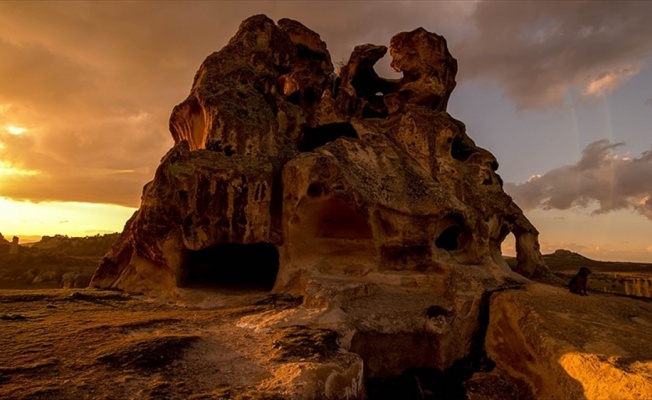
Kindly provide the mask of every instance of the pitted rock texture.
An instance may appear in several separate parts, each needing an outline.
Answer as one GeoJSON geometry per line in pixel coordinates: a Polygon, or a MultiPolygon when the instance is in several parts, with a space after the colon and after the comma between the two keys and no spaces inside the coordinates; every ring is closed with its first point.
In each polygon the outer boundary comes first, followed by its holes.
{"type": "MultiPolygon", "coordinates": [[[[152,181],[144,187],[141,206],[103,260],[92,281],[93,286],[157,295],[197,307],[219,307],[254,296],[297,298],[285,307],[242,316],[235,324],[239,332],[230,338],[265,340],[268,346],[260,353],[274,363],[273,376],[255,384],[255,389],[287,398],[411,398],[437,398],[539,398],[563,398],[562,391],[587,398],[598,398],[605,385],[590,379],[595,365],[611,383],[622,378],[642,393],[649,393],[648,359],[629,362],[641,340],[630,346],[615,346],[612,332],[608,338],[585,323],[583,317],[603,308],[618,316],[606,300],[579,301],[565,290],[543,285],[523,287],[529,279],[554,280],[539,251],[538,232],[503,189],[496,158],[466,135],[465,126],[445,111],[454,86],[457,64],[447,48],[445,39],[421,28],[394,36],[389,47],[367,44],[355,47],[348,62],[335,73],[327,47],[317,34],[295,21],[284,19],[276,23],[261,14],[245,20],[227,46],[208,57],[197,72],[189,97],[173,109],[169,127],[176,144],[164,157],[152,181]],[[375,63],[389,52],[393,68],[404,74],[400,79],[383,79],[374,70],[375,63]],[[514,234],[517,254],[513,270],[503,259],[500,246],[508,234],[514,234]],[[558,323],[571,329],[554,329],[542,336],[546,326],[558,323]],[[283,339],[268,340],[274,333],[283,333],[283,339]],[[228,291],[245,288],[237,297],[228,291]]],[[[633,322],[649,326],[648,309],[631,317],[633,322]]],[[[233,369],[229,381],[253,377],[233,369]]],[[[228,363],[223,350],[213,355],[228,363]]],[[[227,323],[219,324],[221,331],[234,328],[227,323]]],[[[608,318],[607,324],[617,326],[618,318],[608,318]]]]}
{"type": "MultiPolygon", "coordinates": [[[[240,269],[239,255],[247,245],[267,246],[268,259],[256,261],[273,276],[267,284],[278,292],[302,292],[303,278],[317,275],[362,277],[377,271],[433,271],[445,265],[480,265],[491,274],[507,275],[511,272],[501,255],[501,242],[512,232],[516,238],[518,274],[532,278],[549,274],[539,251],[538,232],[502,188],[497,161],[491,153],[476,146],[461,123],[446,112],[446,104],[455,85],[457,62],[449,52],[444,38],[421,28],[393,36],[389,48],[394,70],[404,73],[402,79],[381,79],[372,67],[389,49],[370,44],[355,47],[348,63],[335,73],[326,45],[317,34],[296,21],[282,19],[277,24],[262,14],[245,20],[225,48],[209,56],[197,72],[189,97],[173,109],[169,127],[176,144],[163,159],[152,182],[144,187],[141,207],[128,222],[120,239],[105,257],[91,285],[175,296],[176,288],[201,283],[206,265],[216,261],[222,269],[240,269]]],[[[209,273],[207,279],[221,279],[209,273]]]]}
{"type": "Polygon", "coordinates": [[[605,294],[591,295],[577,302],[577,297],[564,288],[558,288],[547,285],[532,284],[519,291],[510,291],[494,294],[490,302],[490,318],[485,343],[486,352],[496,364],[497,370],[501,370],[529,385],[535,398],[546,399],[652,399],[652,350],[651,346],[652,306],[649,302],[605,294]]]}

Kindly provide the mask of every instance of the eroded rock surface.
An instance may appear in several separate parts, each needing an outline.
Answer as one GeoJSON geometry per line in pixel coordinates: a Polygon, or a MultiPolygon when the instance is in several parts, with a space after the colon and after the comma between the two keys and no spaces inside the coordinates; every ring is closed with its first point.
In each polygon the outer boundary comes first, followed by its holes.
{"type": "MultiPolygon", "coordinates": [[[[495,156],[474,144],[463,124],[445,112],[454,85],[458,64],[449,52],[444,38],[421,28],[396,35],[388,47],[368,44],[355,47],[347,64],[335,74],[327,48],[318,35],[296,21],[284,19],[276,23],[261,14],[245,20],[227,46],[206,58],[195,77],[189,97],[173,109],[169,126],[176,145],[165,155],[152,181],[145,186],[140,209],[129,220],[122,235],[103,260],[90,285],[155,295],[196,305],[220,304],[220,289],[246,287],[303,297],[302,306],[240,322],[255,330],[303,326],[335,332],[342,357],[334,366],[316,362],[302,369],[283,372],[283,383],[291,376],[297,381],[276,391],[299,385],[319,398],[362,398],[368,393],[385,393],[393,378],[417,369],[417,376],[441,376],[453,383],[444,393],[463,394],[462,381],[481,369],[490,293],[551,275],[539,252],[538,232],[503,189],[495,156]],[[391,80],[378,76],[373,65],[389,51],[401,79],[391,80]],[[513,271],[502,258],[501,244],[511,232],[516,237],[517,265],[513,271]]],[[[425,396],[436,388],[427,386],[401,388],[425,396]]],[[[421,381],[407,377],[410,386],[421,381]]]]}
{"type": "Polygon", "coordinates": [[[176,144],[163,159],[152,182],[145,186],[140,209],[128,223],[121,238],[105,258],[93,281],[94,286],[174,294],[176,287],[187,285],[194,268],[193,261],[203,262],[200,252],[217,247],[216,260],[234,251],[233,246],[265,243],[277,250],[268,264],[279,273],[273,281],[274,291],[301,291],[301,278],[317,274],[332,276],[361,276],[378,271],[423,271],[449,265],[482,265],[487,271],[507,274],[511,271],[501,258],[500,244],[509,233],[515,234],[519,261],[516,271],[527,278],[548,273],[539,253],[537,232],[502,188],[497,161],[489,152],[476,146],[465,132],[464,124],[451,117],[445,109],[454,86],[457,63],[448,51],[445,38],[421,29],[396,35],[389,45],[393,68],[403,73],[403,79],[391,80],[378,77],[373,65],[388,52],[387,47],[367,44],[355,47],[348,63],[335,75],[327,47],[317,34],[295,21],[284,19],[276,23],[261,14],[245,20],[227,46],[207,58],[197,72],[189,97],[173,109],[169,127],[176,144]]]}
{"type": "Polygon", "coordinates": [[[537,399],[652,399],[652,306],[649,302],[608,295],[592,295],[581,299],[564,289],[535,283],[520,291],[512,291],[495,294],[491,300],[489,322],[485,345],[488,354],[496,363],[497,368],[528,383],[537,399]]]}

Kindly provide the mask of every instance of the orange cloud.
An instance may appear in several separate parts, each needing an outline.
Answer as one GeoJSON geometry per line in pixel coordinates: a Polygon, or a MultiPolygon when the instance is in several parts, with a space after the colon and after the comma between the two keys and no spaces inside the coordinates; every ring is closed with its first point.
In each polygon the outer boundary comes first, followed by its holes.
{"type": "Polygon", "coordinates": [[[604,73],[599,77],[587,84],[584,93],[586,95],[600,97],[607,93],[612,92],[618,88],[630,78],[639,73],[644,64],[640,63],[633,66],[622,68],[604,73]]]}

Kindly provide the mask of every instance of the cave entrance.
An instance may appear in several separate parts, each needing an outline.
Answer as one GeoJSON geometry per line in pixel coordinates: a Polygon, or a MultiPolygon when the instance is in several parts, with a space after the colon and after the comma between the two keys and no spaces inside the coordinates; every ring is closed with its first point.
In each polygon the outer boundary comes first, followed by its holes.
{"type": "Polygon", "coordinates": [[[435,239],[435,245],[437,248],[449,251],[454,251],[462,249],[467,245],[470,240],[470,233],[466,225],[462,216],[458,214],[449,214],[439,222],[440,230],[435,239]]]}
{"type": "Polygon", "coordinates": [[[195,251],[188,251],[185,267],[182,272],[181,286],[191,288],[207,288],[268,291],[272,289],[275,283],[279,267],[279,253],[276,247],[269,243],[242,244],[226,243],[195,251]]]}

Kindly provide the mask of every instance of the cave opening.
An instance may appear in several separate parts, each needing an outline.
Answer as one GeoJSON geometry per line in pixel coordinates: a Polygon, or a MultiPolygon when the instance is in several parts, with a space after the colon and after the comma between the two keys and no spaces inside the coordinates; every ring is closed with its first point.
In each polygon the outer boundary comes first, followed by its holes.
{"type": "Polygon", "coordinates": [[[453,158],[461,162],[465,162],[475,151],[473,148],[465,144],[461,136],[458,136],[453,142],[451,148],[451,154],[453,158]]]}
{"type": "Polygon", "coordinates": [[[435,241],[435,245],[439,248],[446,250],[451,251],[459,249],[459,244],[458,237],[461,232],[461,228],[456,225],[452,225],[447,228],[439,235],[435,241]]]}
{"type": "Polygon", "coordinates": [[[471,237],[470,231],[467,227],[462,216],[458,214],[455,213],[449,214],[438,223],[441,229],[437,235],[434,243],[437,248],[449,251],[454,251],[463,249],[468,243],[471,237]]]}
{"type": "Polygon", "coordinates": [[[299,150],[303,152],[307,152],[315,150],[315,149],[335,140],[341,137],[345,137],[355,139],[359,139],[357,132],[351,124],[347,122],[337,122],[318,126],[314,128],[306,127],[303,130],[303,138],[299,145],[299,150]]]}
{"type": "Polygon", "coordinates": [[[195,251],[188,251],[185,266],[182,270],[182,276],[179,286],[191,288],[211,288],[226,289],[270,291],[274,286],[279,268],[279,252],[273,244],[267,243],[241,244],[233,243],[226,243],[195,251]]]}

